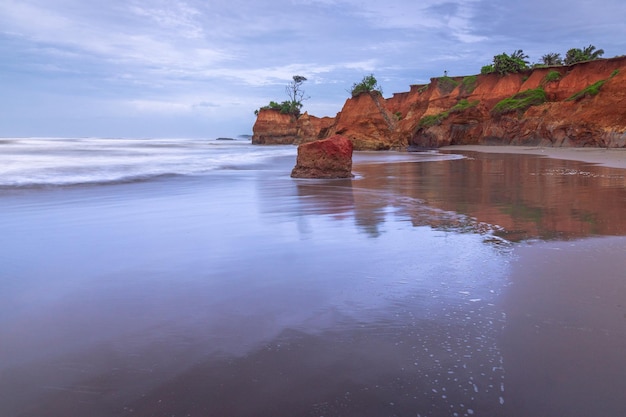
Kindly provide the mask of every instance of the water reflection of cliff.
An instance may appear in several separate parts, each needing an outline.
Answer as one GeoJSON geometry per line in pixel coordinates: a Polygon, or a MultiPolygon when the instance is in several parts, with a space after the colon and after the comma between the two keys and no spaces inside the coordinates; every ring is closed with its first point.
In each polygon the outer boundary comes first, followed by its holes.
{"type": "MultiPolygon", "coordinates": [[[[288,187],[295,191],[296,200],[286,203],[284,210],[292,211],[294,216],[325,215],[342,220],[353,217],[357,227],[374,238],[381,233],[382,226],[390,216],[411,222],[415,226],[428,226],[442,230],[489,232],[512,241],[531,239],[568,239],[594,235],[626,235],[626,170],[602,167],[579,162],[552,159],[529,155],[466,153],[466,159],[425,161],[417,157],[420,162],[393,161],[382,163],[357,158],[353,168],[358,177],[352,180],[289,181],[288,187]]],[[[279,186],[280,190],[265,189],[265,197],[271,210],[280,209],[276,199],[286,191],[279,186]]]]}
{"type": "Polygon", "coordinates": [[[441,227],[441,219],[454,226],[454,218],[462,227],[464,219],[470,227],[479,228],[486,224],[499,226],[494,233],[509,240],[571,238],[593,235],[626,235],[625,205],[626,201],[626,171],[618,169],[595,166],[579,162],[550,159],[527,155],[470,153],[467,159],[440,162],[391,164],[382,166],[362,165],[354,168],[364,176],[361,185],[369,189],[381,189],[412,200],[421,202],[432,209],[439,209],[440,213],[433,212],[433,218],[425,217],[423,204],[401,204],[401,209],[417,224],[427,224],[441,227]],[[449,212],[457,213],[456,217],[449,212]]]}

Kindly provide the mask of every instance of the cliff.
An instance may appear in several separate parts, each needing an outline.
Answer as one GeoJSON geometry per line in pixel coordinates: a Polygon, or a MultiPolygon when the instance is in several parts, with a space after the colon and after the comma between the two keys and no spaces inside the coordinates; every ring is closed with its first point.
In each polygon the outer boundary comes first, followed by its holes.
{"type": "Polygon", "coordinates": [[[433,78],[429,84],[412,86],[409,92],[395,94],[386,100],[378,93],[367,93],[348,99],[336,117],[317,118],[306,113],[298,118],[270,110],[261,110],[253,128],[253,143],[260,144],[304,143],[340,134],[349,138],[353,143],[355,150],[403,148],[409,146],[432,148],[448,145],[473,144],[592,147],[626,147],[626,57],[590,61],[569,66],[538,68],[504,76],[492,74],[463,77],[447,77],[433,78]]]}

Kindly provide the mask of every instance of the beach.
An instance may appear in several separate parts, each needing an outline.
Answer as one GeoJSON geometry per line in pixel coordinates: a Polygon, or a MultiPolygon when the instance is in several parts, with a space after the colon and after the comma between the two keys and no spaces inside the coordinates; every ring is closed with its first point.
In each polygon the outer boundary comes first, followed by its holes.
{"type": "Polygon", "coordinates": [[[534,155],[446,149],[441,152],[356,152],[351,180],[294,180],[288,176],[295,162],[296,147],[255,147],[190,141],[98,142],[89,170],[58,164],[74,155],[90,159],[91,141],[58,141],[48,155],[61,152],[63,157],[21,172],[19,155],[37,151],[42,144],[15,140],[16,149],[0,144],[5,159],[15,161],[1,188],[0,249],[0,414],[8,416],[153,416],[188,415],[221,416],[293,415],[360,416],[367,415],[476,416],[620,415],[626,412],[620,393],[626,391],[626,318],[625,235],[626,171],[610,158],[598,166],[597,153],[586,162],[534,155]],[[59,185],[44,175],[51,170],[65,181],[59,185]]]}
{"type": "Polygon", "coordinates": [[[494,153],[525,154],[543,156],[551,158],[598,164],[603,166],[626,169],[626,149],[620,148],[572,148],[564,147],[560,148],[550,147],[505,146],[467,145],[455,145],[439,148],[443,151],[472,151],[494,153]]]}

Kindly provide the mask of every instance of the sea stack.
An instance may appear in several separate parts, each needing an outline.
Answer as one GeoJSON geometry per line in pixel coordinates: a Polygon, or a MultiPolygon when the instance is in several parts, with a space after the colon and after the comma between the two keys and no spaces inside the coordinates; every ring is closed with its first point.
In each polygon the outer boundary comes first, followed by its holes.
{"type": "Polygon", "coordinates": [[[296,178],[351,178],[353,145],[349,139],[340,135],[335,135],[329,138],[299,145],[298,150],[296,165],[292,171],[291,177],[296,178]]]}

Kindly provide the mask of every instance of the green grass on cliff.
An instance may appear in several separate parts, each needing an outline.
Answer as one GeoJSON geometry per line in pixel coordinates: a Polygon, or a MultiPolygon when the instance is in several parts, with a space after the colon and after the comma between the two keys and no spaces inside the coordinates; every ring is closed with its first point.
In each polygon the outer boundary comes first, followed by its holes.
{"type": "Polygon", "coordinates": [[[577,101],[582,99],[586,97],[591,97],[597,95],[602,87],[607,81],[615,76],[619,73],[619,70],[614,70],[611,74],[608,79],[600,80],[595,83],[590,85],[584,89],[576,93],[567,99],[565,101],[577,101]]]}
{"type": "Polygon", "coordinates": [[[464,77],[461,83],[462,88],[463,92],[467,94],[471,94],[475,89],[477,85],[477,76],[475,75],[471,75],[473,76],[468,76],[464,77]]]}
{"type": "Polygon", "coordinates": [[[441,94],[445,95],[450,93],[458,86],[459,82],[447,76],[445,76],[437,78],[437,86],[441,94]]]}
{"type": "Polygon", "coordinates": [[[418,124],[419,127],[426,128],[434,126],[440,124],[444,120],[454,113],[459,113],[470,108],[477,106],[479,102],[478,100],[470,102],[466,99],[462,99],[454,106],[448,110],[437,114],[425,116],[421,118],[418,124]]]}
{"type": "Polygon", "coordinates": [[[560,80],[562,76],[561,76],[560,72],[552,70],[546,75],[542,81],[543,81],[543,85],[560,80]]]}
{"type": "Polygon", "coordinates": [[[530,107],[542,104],[548,100],[547,95],[541,87],[536,89],[530,89],[516,94],[512,97],[503,100],[496,104],[491,111],[493,115],[500,115],[516,111],[522,113],[530,107]]]}

